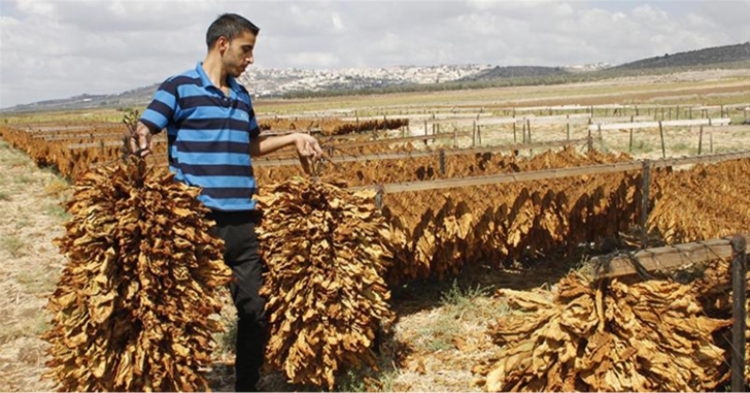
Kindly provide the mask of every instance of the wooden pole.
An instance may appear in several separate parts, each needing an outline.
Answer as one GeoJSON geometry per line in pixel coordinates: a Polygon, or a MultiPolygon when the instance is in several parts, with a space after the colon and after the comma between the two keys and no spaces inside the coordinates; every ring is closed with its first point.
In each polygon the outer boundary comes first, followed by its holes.
{"type": "Polygon", "coordinates": [[[663,128],[662,121],[659,121],[659,126],[661,142],[661,146],[663,155],[663,158],[666,158],[665,147],[664,133],[663,128]]]}
{"type": "Polygon", "coordinates": [[[456,148],[458,147],[458,142],[457,137],[458,139],[458,133],[457,135],[458,128],[454,126],[453,139],[453,147],[456,148]]]}
{"type": "Polygon", "coordinates": [[[479,125],[477,125],[477,134],[478,142],[480,146],[482,145],[481,128],[481,126],[479,125]]]}
{"type": "Polygon", "coordinates": [[[633,131],[632,127],[629,131],[629,152],[632,152],[633,148],[633,131]]]}
{"type": "Polygon", "coordinates": [[[643,161],[642,186],[642,194],[640,218],[641,236],[642,236],[641,243],[642,248],[646,249],[647,237],[646,225],[649,211],[649,204],[650,182],[652,164],[650,160],[647,159],[643,161]]]}
{"type": "Polygon", "coordinates": [[[567,115],[566,128],[566,140],[570,140],[570,127],[569,114],[567,115]]]}
{"type": "Polygon", "coordinates": [[[601,127],[601,123],[599,123],[597,127],[598,129],[598,135],[600,144],[600,148],[603,152],[604,148],[603,135],[601,127]]]}
{"type": "Polygon", "coordinates": [[[712,154],[714,153],[713,138],[713,132],[712,130],[709,134],[710,144],[710,153],[712,154]]]}
{"type": "Polygon", "coordinates": [[[526,120],[527,124],[527,128],[528,136],[527,143],[531,143],[532,141],[532,135],[531,128],[530,119],[528,119],[526,120]]]}
{"type": "Polygon", "coordinates": [[[477,126],[476,121],[473,121],[472,130],[472,147],[475,147],[476,145],[476,130],[477,126]]]}
{"type": "Polygon", "coordinates": [[[513,137],[514,143],[517,143],[517,124],[514,120],[513,125],[513,137]]]}
{"type": "Polygon", "coordinates": [[[701,155],[702,153],[702,147],[703,131],[703,127],[701,124],[699,131],[699,138],[698,151],[698,155],[701,155]]]}
{"type": "Polygon", "coordinates": [[[439,154],[439,168],[441,175],[445,176],[446,168],[445,155],[445,151],[444,149],[440,149],[439,154]]]}
{"type": "Polygon", "coordinates": [[[733,310],[732,347],[731,364],[732,368],[731,379],[731,391],[740,392],[744,391],[745,380],[744,376],[746,364],[745,354],[746,340],[745,336],[747,328],[746,323],[746,317],[747,313],[746,306],[747,297],[746,288],[746,283],[747,267],[746,263],[747,241],[744,236],[736,235],[730,240],[732,247],[733,254],[732,271],[732,306],[733,310]]]}

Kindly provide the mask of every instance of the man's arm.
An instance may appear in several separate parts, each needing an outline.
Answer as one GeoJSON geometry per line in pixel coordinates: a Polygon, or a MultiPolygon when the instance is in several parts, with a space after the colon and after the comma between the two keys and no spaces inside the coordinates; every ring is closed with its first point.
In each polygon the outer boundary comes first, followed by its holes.
{"type": "Polygon", "coordinates": [[[294,145],[297,149],[298,154],[303,157],[317,158],[321,156],[323,152],[317,140],[310,135],[298,133],[276,136],[259,136],[251,140],[250,145],[250,153],[252,157],[256,157],[265,155],[271,153],[287,146],[294,145]]]}
{"type": "Polygon", "coordinates": [[[250,151],[251,157],[256,157],[271,153],[287,146],[293,145],[295,146],[304,170],[309,173],[311,162],[321,157],[323,152],[317,140],[309,134],[294,133],[292,134],[277,136],[260,136],[253,138],[250,143],[250,151]]]}

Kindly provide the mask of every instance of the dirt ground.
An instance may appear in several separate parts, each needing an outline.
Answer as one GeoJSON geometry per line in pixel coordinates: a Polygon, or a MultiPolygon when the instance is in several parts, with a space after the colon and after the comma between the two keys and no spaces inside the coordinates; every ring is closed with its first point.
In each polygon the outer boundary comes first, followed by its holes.
{"type": "Polygon", "coordinates": [[[0,260],[0,310],[3,319],[0,331],[0,391],[49,391],[53,386],[49,379],[39,379],[45,368],[45,344],[37,336],[46,329],[47,313],[42,309],[46,304],[45,297],[53,291],[64,262],[52,240],[63,233],[64,210],[58,205],[60,196],[51,191],[68,186],[51,171],[39,169],[23,152],[10,148],[4,141],[0,141],[0,260]]]}
{"type": "MultiPolygon", "coordinates": [[[[490,295],[501,287],[522,290],[552,286],[571,269],[571,264],[552,260],[537,265],[503,270],[488,270],[476,266],[453,282],[418,282],[394,291],[394,308],[399,317],[392,335],[385,337],[382,345],[379,371],[367,370],[345,374],[338,389],[344,391],[478,391],[471,370],[477,362],[490,356],[494,349],[485,333],[487,325],[508,308],[490,295]]],[[[46,345],[38,336],[47,328],[48,314],[44,309],[46,298],[52,292],[65,262],[52,240],[62,234],[66,213],[58,204],[70,194],[68,184],[51,170],[38,168],[23,152],[12,148],[0,139],[0,261],[0,315],[4,316],[0,329],[0,391],[48,391],[54,388],[52,379],[43,377],[46,345]]],[[[595,147],[606,150],[630,152],[634,158],[662,158],[659,129],[635,130],[633,148],[629,148],[629,133],[625,131],[605,131],[595,147]]],[[[743,150],[750,146],[750,129],[712,130],[704,135],[702,150],[703,154],[743,150]]],[[[668,128],[665,133],[666,156],[697,155],[699,127],[668,128]]],[[[639,84],[653,84],[656,91],[660,83],[693,82],[739,78],[746,78],[738,85],[747,84],[748,70],[730,72],[696,73],[638,79],[639,84]]],[[[231,391],[233,387],[232,365],[233,356],[225,343],[209,373],[212,390],[231,391]]],[[[560,124],[534,127],[533,142],[564,139],[566,134],[565,126],[560,124]]],[[[264,376],[261,388],[272,391],[310,390],[308,387],[287,385],[279,373],[264,376]]],[[[484,144],[513,142],[512,129],[499,126],[483,131],[484,144]]],[[[678,89],[649,95],[649,102],[656,97],[682,97],[695,91],[678,89]]],[[[557,93],[543,97],[553,103],[564,99],[566,89],[559,86],[550,88],[557,93]]],[[[571,138],[582,138],[588,134],[584,126],[572,128],[571,138]]],[[[612,89],[636,83],[629,78],[603,86],[612,89]]],[[[463,148],[472,143],[468,137],[458,141],[463,148]]]]}

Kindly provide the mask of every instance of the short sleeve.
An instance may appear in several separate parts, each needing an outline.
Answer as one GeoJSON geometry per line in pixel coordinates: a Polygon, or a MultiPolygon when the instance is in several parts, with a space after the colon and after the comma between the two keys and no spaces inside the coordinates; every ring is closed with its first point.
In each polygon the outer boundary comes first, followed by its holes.
{"type": "Polygon", "coordinates": [[[260,134],[260,129],[258,124],[257,121],[254,110],[251,109],[250,113],[250,117],[249,128],[250,138],[255,138],[259,136],[260,134]]]}
{"type": "Polygon", "coordinates": [[[169,125],[172,120],[177,107],[177,85],[173,79],[167,79],[157,90],[154,95],[153,99],[141,116],[140,121],[148,127],[152,133],[157,133],[169,125]]]}

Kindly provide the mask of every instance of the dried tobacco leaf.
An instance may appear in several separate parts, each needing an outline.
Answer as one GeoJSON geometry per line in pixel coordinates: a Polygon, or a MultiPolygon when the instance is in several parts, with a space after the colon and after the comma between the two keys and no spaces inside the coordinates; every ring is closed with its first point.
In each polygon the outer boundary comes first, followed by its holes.
{"type": "Polygon", "coordinates": [[[219,289],[231,280],[231,270],[222,262],[223,242],[208,233],[213,222],[203,219],[208,210],[196,198],[200,191],[173,180],[174,174],[147,168],[132,159],[127,162],[91,170],[77,182],[72,199],[65,206],[72,217],[65,225],[67,233],[55,241],[68,260],[56,289],[49,299],[48,308],[53,315],[51,327],[42,337],[50,343],[49,374],[56,380],[60,391],[192,391],[209,389],[201,368],[209,365],[213,342],[212,335],[221,330],[221,325],[211,316],[220,310],[219,289]]]}
{"type": "Polygon", "coordinates": [[[261,190],[257,198],[265,216],[257,231],[261,246],[261,254],[268,267],[261,293],[268,298],[266,309],[270,324],[270,338],[266,352],[269,365],[284,371],[290,382],[333,388],[337,371],[362,364],[374,364],[373,342],[378,329],[390,327],[395,317],[387,302],[390,293],[383,279],[391,259],[388,244],[390,240],[389,227],[374,205],[374,193],[362,192],[354,193],[326,184],[314,183],[304,180],[293,180],[261,190]]]}
{"type": "Polygon", "coordinates": [[[544,295],[504,290],[499,290],[497,295],[507,297],[510,305],[518,310],[498,319],[491,332],[500,348],[494,359],[475,367],[474,371],[482,376],[481,382],[487,391],[707,391],[715,389],[723,377],[720,367],[725,361],[725,351],[714,343],[713,333],[729,325],[730,321],[706,317],[691,286],[659,281],[643,282],[630,286],[616,280],[612,281],[605,294],[603,285],[593,289],[581,278],[573,274],[562,280],[555,292],[544,295]]]}
{"type": "MultiPolygon", "coordinates": [[[[703,269],[695,280],[691,282],[692,288],[691,292],[695,293],[701,301],[707,314],[713,317],[731,319],[733,310],[732,299],[732,263],[731,258],[715,260],[711,262],[703,269]]],[[[746,384],[750,386],[750,361],[746,361],[750,358],[750,311],[746,315],[746,339],[745,354],[746,364],[744,376],[746,384]]],[[[727,353],[726,365],[731,365],[729,340],[722,340],[727,353]]],[[[750,294],[750,271],[747,272],[746,291],[750,294]]],[[[731,378],[731,369],[727,366],[726,382],[731,378]]],[[[725,333],[726,337],[731,337],[730,326],[725,333]]],[[[746,310],[750,310],[750,297],[746,304],[746,310]]]]}

